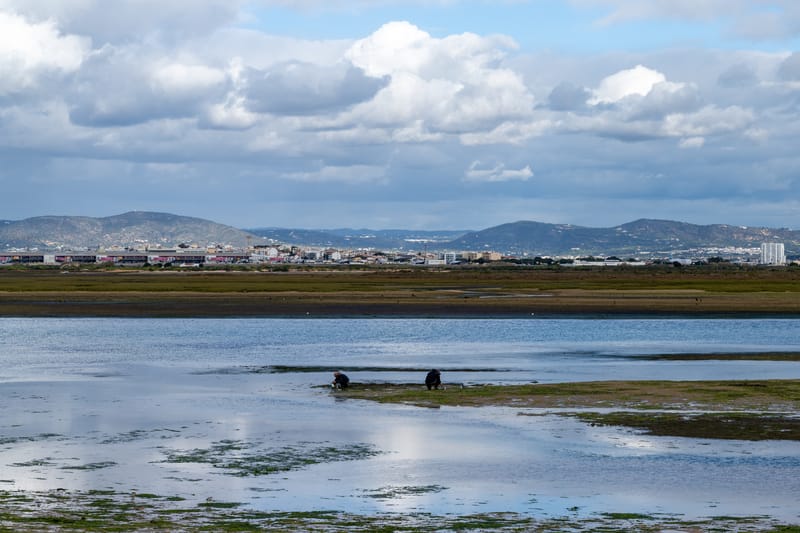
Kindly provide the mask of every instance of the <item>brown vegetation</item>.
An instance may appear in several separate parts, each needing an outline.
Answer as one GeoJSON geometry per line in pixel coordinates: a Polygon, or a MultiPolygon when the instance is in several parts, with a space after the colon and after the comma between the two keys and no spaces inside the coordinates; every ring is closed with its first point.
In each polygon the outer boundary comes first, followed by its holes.
{"type": "Polygon", "coordinates": [[[511,317],[573,314],[795,315],[800,314],[800,269],[714,268],[676,268],[666,267],[599,269],[582,269],[509,267],[505,268],[328,270],[250,271],[71,271],[52,269],[0,269],[0,316],[345,316],[349,317],[396,316],[468,317],[473,316],[511,317]]]}

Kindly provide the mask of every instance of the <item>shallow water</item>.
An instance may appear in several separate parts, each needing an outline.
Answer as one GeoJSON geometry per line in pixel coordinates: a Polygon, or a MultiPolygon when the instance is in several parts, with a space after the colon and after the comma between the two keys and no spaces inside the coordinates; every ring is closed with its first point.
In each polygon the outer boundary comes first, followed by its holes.
{"type": "Polygon", "coordinates": [[[330,381],[330,372],[252,373],[268,365],[340,367],[355,381],[422,381],[425,367],[440,367],[445,383],[542,382],[618,379],[735,379],[800,378],[800,363],[760,361],[652,361],[637,356],[646,354],[757,351],[800,351],[800,320],[637,320],[530,319],[526,320],[286,319],[0,319],[0,490],[109,489],[241,502],[262,510],[332,509],[366,513],[417,511],[437,513],[516,511],[541,517],[601,512],[675,513],[686,517],[764,515],[795,522],[800,518],[800,443],[725,441],[646,436],[619,428],[595,427],[551,414],[518,417],[519,408],[456,408],[426,409],[342,399],[319,385],[330,381]],[[355,444],[368,446],[377,454],[354,460],[328,461],[285,472],[241,477],[209,463],[167,462],[169,454],[207,451],[223,442],[245,449],[221,453],[219,459],[266,457],[287,449],[313,457],[321,447],[344,449],[355,444]],[[364,366],[396,368],[386,372],[347,370],[364,366]],[[474,370],[453,373],[448,367],[474,370]]]}

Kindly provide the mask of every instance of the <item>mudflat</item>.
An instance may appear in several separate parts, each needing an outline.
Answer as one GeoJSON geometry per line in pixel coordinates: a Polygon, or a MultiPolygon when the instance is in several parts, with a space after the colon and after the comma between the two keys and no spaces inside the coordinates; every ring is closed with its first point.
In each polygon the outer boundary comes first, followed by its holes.
{"type": "Polygon", "coordinates": [[[423,407],[460,406],[470,407],[501,406],[521,409],[520,415],[535,416],[550,413],[579,418],[594,425],[626,426],[653,435],[716,439],[753,440],[800,440],[800,420],[796,417],[800,404],[800,380],[728,380],[724,381],[612,381],[511,385],[483,385],[473,386],[447,385],[442,389],[429,391],[418,384],[357,384],[337,394],[347,398],[368,400],[386,403],[402,403],[423,407]]]}
{"type": "Polygon", "coordinates": [[[0,316],[232,317],[236,316],[289,317],[373,317],[502,317],[574,315],[800,316],[800,268],[712,267],[655,267],[575,268],[492,267],[488,268],[398,268],[288,270],[252,269],[237,271],[199,269],[188,271],[158,270],[0,269],[0,316]]]}
{"type": "Polygon", "coordinates": [[[746,380],[692,381],[605,381],[510,385],[475,385],[445,384],[443,389],[426,390],[421,384],[356,383],[344,391],[337,393],[349,398],[367,399],[380,402],[403,403],[424,406],[500,406],[534,408],[579,408],[669,410],[695,411],[706,410],[778,412],[800,410],[800,380],[746,380]]]}

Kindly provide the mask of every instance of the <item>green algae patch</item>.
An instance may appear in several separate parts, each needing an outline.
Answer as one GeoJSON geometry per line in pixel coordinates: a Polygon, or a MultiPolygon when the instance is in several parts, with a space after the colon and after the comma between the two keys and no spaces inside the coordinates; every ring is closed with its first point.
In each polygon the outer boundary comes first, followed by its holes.
{"type": "Polygon", "coordinates": [[[366,497],[383,500],[388,500],[411,496],[417,496],[421,495],[442,492],[448,488],[438,485],[424,485],[422,486],[392,486],[384,487],[372,490],[364,490],[364,497],[366,497]]]}
{"type": "Polygon", "coordinates": [[[571,415],[594,425],[624,426],[640,430],[650,435],[756,441],[761,440],[800,440],[800,418],[789,416],[766,415],[757,413],[700,413],[696,414],[668,413],[613,412],[611,413],[575,413],[571,415]]]}
{"type": "Polygon", "coordinates": [[[201,503],[197,506],[203,508],[226,509],[232,509],[240,507],[243,503],[235,502],[225,502],[209,501],[201,503]]]}
{"type": "Polygon", "coordinates": [[[32,531],[131,532],[138,531],[225,532],[250,531],[314,532],[322,533],[343,532],[387,532],[466,531],[483,532],[626,531],[655,532],[667,530],[691,531],[696,533],[722,531],[790,533],[800,532],[800,525],[782,523],[768,517],[740,517],[724,516],[688,521],[672,516],[653,516],[622,512],[610,512],[583,517],[571,516],[538,519],[529,515],[516,513],[484,513],[457,515],[435,515],[427,513],[383,513],[363,515],[331,510],[313,510],[294,512],[269,512],[250,509],[244,504],[233,502],[184,503],[168,496],[139,497],[132,493],[110,493],[102,491],[104,497],[98,498],[97,491],[52,491],[8,492],[0,491],[0,532],[32,531]]]}
{"type": "Polygon", "coordinates": [[[162,439],[174,438],[180,434],[180,430],[165,428],[158,428],[160,429],[144,430],[140,429],[105,437],[104,439],[100,441],[100,444],[112,444],[132,442],[153,437],[158,436],[162,439]]]}
{"type": "Polygon", "coordinates": [[[164,463],[186,463],[207,464],[230,475],[242,477],[267,475],[299,469],[321,463],[367,459],[380,453],[371,446],[364,444],[350,444],[334,446],[323,443],[305,443],[301,445],[267,449],[260,449],[255,442],[225,440],[213,444],[207,448],[187,450],[174,450],[167,453],[164,463]]]}
{"type": "Polygon", "coordinates": [[[16,467],[28,467],[49,466],[53,466],[56,464],[49,458],[44,458],[42,459],[34,459],[27,461],[11,463],[9,466],[16,467]]]}
{"type": "Polygon", "coordinates": [[[43,433],[35,436],[7,437],[0,437],[0,445],[4,445],[21,443],[26,442],[34,442],[52,439],[56,439],[67,440],[63,435],[51,433],[43,433]]]}
{"type": "Polygon", "coordinates": [[[100,462],[87,463],[83,465],[63,466],[60,468],[63,470],[82,470],[86,471],[97,470],[111,467],[117,465],[117,463],[113,461],[104,461],[100,462]]]}

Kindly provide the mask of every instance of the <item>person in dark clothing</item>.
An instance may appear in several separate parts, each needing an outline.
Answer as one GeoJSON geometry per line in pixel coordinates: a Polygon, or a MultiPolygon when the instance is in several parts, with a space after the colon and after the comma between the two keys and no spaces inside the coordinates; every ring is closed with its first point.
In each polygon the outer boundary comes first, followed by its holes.
{"type": "Polygon", "coordinates": [[[334,379],[331,386],[335,389],[344,389],[348,387],[350,379],[343,373],[339,371],[333,372],[334,379]]]}
{"type": "Polygon", "coordinates": [[[441,376],[440,371],[436,369],[432,369],[426,376],[425,380],[425,384],[428,390],[430,390],[433,388],[438,390],[439,386],[441,386],[441,376]]]}

